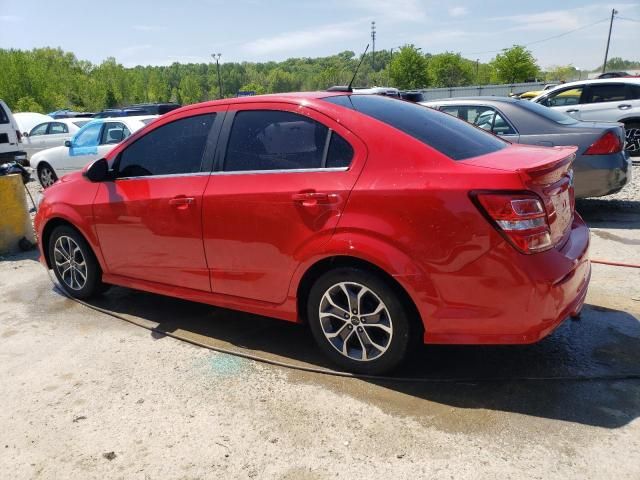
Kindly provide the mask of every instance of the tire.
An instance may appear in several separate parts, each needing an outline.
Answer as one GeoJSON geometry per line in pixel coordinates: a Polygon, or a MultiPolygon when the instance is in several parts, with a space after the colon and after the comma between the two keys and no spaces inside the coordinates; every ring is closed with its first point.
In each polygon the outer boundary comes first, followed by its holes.
{"type": "Polygon", "coordinates": [[[58,178],[53,168],[46,162],[43,162],[38,165],[37,170],[37,176],[41,186],[45,189],[49,187],[58,180],[58,178]]]}
{"type": "Polygon", "coordinates": [[[58,281],[68,294],[75,298],[86,299],[103,292],[106,285],[101,282],[102,271],[89,245],[80,233],[72,227],[64,225],[55,228],[49,238],[48,250],[51,266],[58,281]]]}
{"type": "Polygon", "coordinates": [[[307,316],[312,333],[320,348],[329,359],[343,369],[356,373],[378,375],[390,372],[405,359],[417,334],[409,308],[395,289],[387,281],[376,274],[359,268],[343,267],[327,272],[316,281],[310,291],[307,303],[307,316]]]}
{"type": "Polygon", "coordinates": [[[625,124],[626,149],[631,157],[640,157],[640,122],[633,122],[625,124]]]}

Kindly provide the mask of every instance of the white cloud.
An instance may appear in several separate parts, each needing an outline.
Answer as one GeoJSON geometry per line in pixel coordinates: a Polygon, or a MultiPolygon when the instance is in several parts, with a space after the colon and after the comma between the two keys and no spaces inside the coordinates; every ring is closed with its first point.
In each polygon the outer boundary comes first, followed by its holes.
{"type": "Polygon", "coordinates": [[[452,17],[459,17],[467,15],[469,13],[467,7],[458,6],[457,7],[453,7],[449,9],[449,15],[452,17]]]}
{"type": "Polygon", "coordinates": [[[255,55],[262,55],[290,51],[298,51],[305,48],[321,46],[326,43],[353,38],[362,34],[354,23],[344,23],[340,24],[331,24],[317,27],[313,29],[287,32],[270,37],[262,38],[245,43],[242,47],[245,52],[255,55]]]}
{"type": "Polygon", "coordinates": [[[21,17],[14,15],[0,15],[0,22],[13,23],[17,23],[21,21],[22,21],[22,17],[21,17]]]}

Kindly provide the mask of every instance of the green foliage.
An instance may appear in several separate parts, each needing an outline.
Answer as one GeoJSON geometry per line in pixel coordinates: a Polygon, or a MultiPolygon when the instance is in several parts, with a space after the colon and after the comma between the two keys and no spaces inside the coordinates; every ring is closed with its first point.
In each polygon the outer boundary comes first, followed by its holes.
{"type": "Polygon", "coordinates": [[[427,61],[420,51],[412,44],[403,46],[397,54],[393,56],[389,68],[389,72],[392,83],[395,87],[402,89],[414,89],[427,87],[429,84],[429,80],[427,72],[427,61]]]}
{"type": "MultiPolygon", "coordinates": [[[[625,60],[620,57],[613,57],[607,60],[607,71],[624,71],[628,69],[635,70],[640,68],[640,60],[625,60]]],[[[592,71],[597,72],[602,72],[602,64],[592,71]]]]}
{"type": "Polygon", "coordinates": [[[474,76],[473,62],[462,58],[459,53],[446,52],[441,54],[431,56],[428,62],[428,69],[431,82],[434,87],[454,87],[472,85],[474,76]]]}
{"type": "Polygon", "coordinates": [[[13,109],[15,113],[16,112],[30,112],[45,113],[42,107],[33,97],[29,96],[25,96],[20,98],[16,103],[13,109]]]}
{"type": "Polygon", "coordinates": [[[567,65],[563,66],[553,66],[545,72],[545,81],[549,82],[558,81],[562,81],[567,82],[576,79],[580,76],[578,70],[572,65],[567,65]]]}
{"type": "Polygon", "coordinates": [[[534,79],[538,74],[539,68],[531,52],[524,47],[519,45],[515,45],[509,49],[504,49],[501,54],[497,55],[492,62],[493,67],[495,68],[498,80],[502,82],[511,83],[523,82],[534,79]]]}

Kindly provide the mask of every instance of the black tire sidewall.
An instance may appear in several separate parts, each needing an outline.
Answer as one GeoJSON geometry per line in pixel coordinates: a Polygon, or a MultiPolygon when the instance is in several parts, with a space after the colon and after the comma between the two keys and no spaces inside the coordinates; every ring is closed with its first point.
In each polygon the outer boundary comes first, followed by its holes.
{"type": "Polygon", "coordinates": [[[328,272],[321,276],[314,284],[309,294],[307,304],[307,315],[309,326],[316,342],[322,351],[338,366],[349,371],[362,374],[378,375],[390,372],[399,365],[406,358],[409,348],[413,344],[411,322],[408,313],[409,309],[403,303],[395,288],[377,274],[359,268],[343,267],[328,272]],[[387,307],[391,316],[393,328],[393,334],[390,346],[382,356],[374,360],[368,361],[360,361],[352,360],[344,356],[333,347],[326,338],[322,330],[319,317],[319,306],[323,295],[330,287],[341,282],[354,282],[364,285],[380,297],[387,307]]]}
{"type": "Polygon", "coordinates": [[[42,172],[44,169],[48,169],[52,174],[52,180],[55,182],[58,178],[55,172],[51,166],[47,163],[43,163],[42,165],[38,167],[37,174],[39,183],[40,183],[43,188],[47,188],[51,186],[44,186],[41,177],[42,172]]]}
{"type": "Polygon", "coordinates": [[[102,272],[93,252],[89,245],[82,235],[75,229],[66,225],[56,227],[49,237],[49,241],[47,246],[50,262],[55,275],[60,285],[67,293],[75,298],[84,299],[88,298],[100,292],[102,272]],[[56,240],[62,236],[67,236],[71,238],[76,242],[80,249],[87,265],[87,280],[83,288],[76,290],[67,287],[62,278],[55,264],[54,253],[54,248],[56,240]]]}

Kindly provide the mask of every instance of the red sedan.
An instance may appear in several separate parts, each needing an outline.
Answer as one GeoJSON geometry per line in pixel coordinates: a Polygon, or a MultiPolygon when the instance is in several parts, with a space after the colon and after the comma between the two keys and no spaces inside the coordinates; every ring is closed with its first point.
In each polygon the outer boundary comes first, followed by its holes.
{"type": "Polygon", "coordinates": [[[42,260],[72,296],[86,298],[113,284],[307,324],[321,349],[339,366],[356,372],[381,373],[397,367],[414,343],[481,344],[521,344],[539,341],[582,307],[590,278],[589,229],[574,210],[572,175],[573,147],[551,148],[512,145],[453,117],[419,105],[378,96],[319,92],[236,98],[193,105],[170,112],[134,134],[82,173],[68,175],[46,190],[35,220],[42,260]]]}

